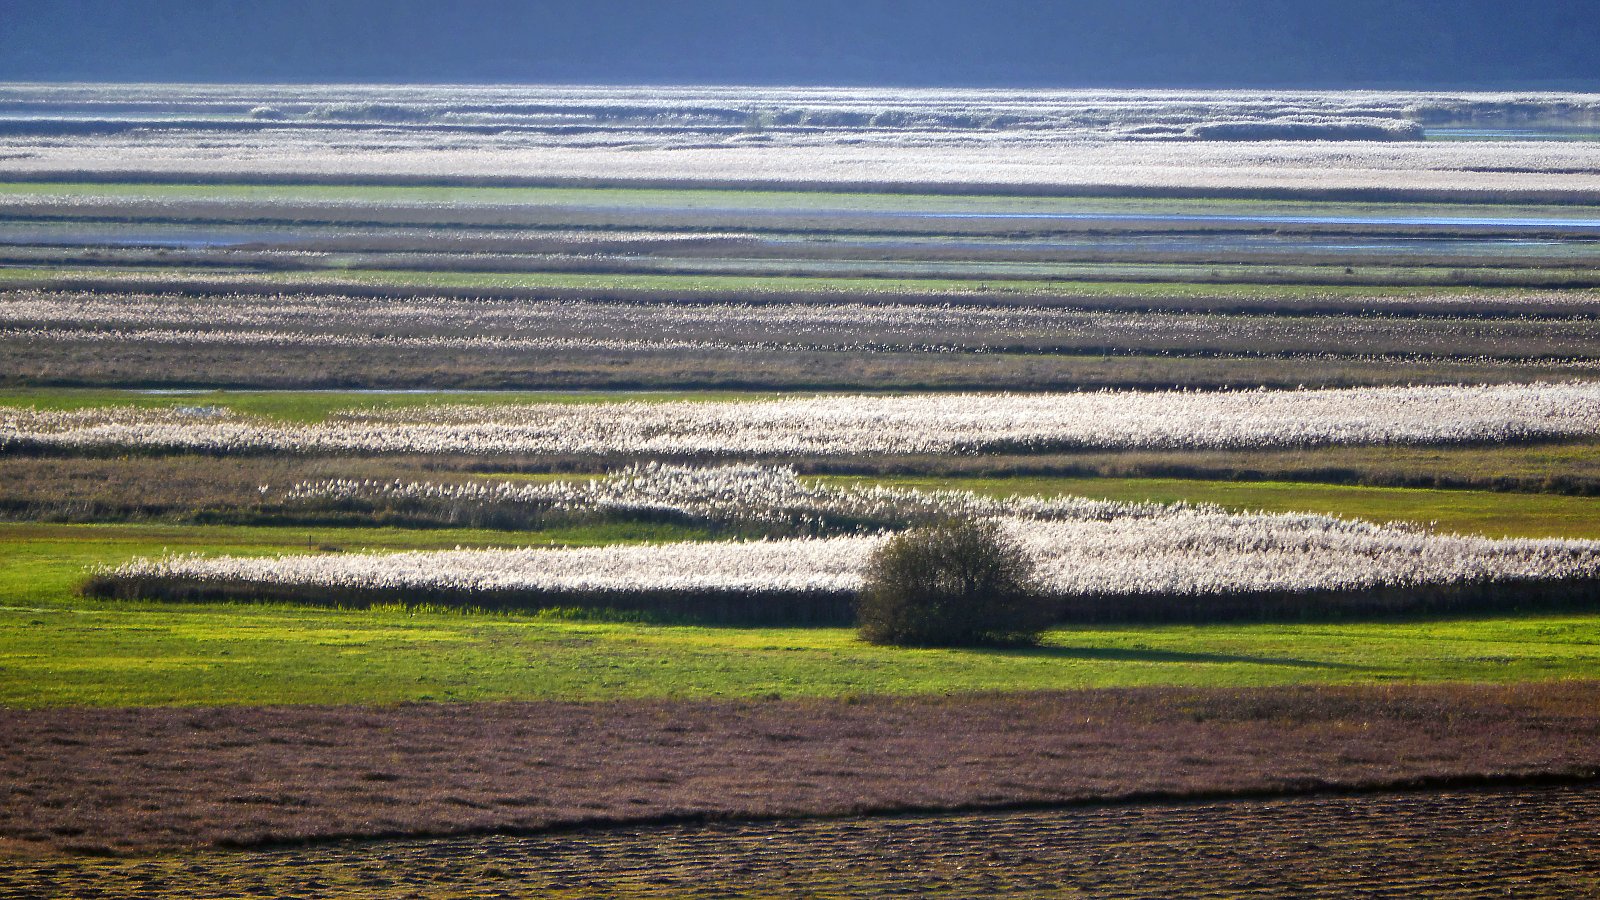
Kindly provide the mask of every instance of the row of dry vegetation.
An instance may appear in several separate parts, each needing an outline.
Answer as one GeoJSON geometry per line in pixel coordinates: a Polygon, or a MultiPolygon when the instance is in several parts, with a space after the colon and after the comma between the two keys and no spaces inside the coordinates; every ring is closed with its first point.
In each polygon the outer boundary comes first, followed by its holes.
{"type": "Polygon", "coordinates": [[[1586,292],[1491,296],[1117,297],[840,292],[686,296],[675,302],[664,292],[532,292],[526,297],[400,296],[343,296],[308,290],[285,294],[10,292],[0,294],[0,385],[307,388],[539,388],[900,389],[904,390],[1289,387],[1522,382],[1587,377],[1600,356],[1591,300],[1586,292]]]}
{"type": "Polygon", "coordinates": [[[452,704],[367,708],[337,707],[0,710],[0,839],[25,847],[117,854],[199,846],[243,846],[337,839],[536,831],[589,825],[998,808],[1418,786],[1586,780],[1600,775],[1600,687],[1591,681],[1501,686],[1409,686],[1210,690],[1146,689],[978,696],[790,701],[452,704]]]}
{"type": "MultiPolygon", "coordinates": [[[[0,455],[0,517],[14,520],[66,522],[156,521],[178,523],[523,528],[538,524],[536,520],[468,503],[436,508],[375,500],[362,504],[282,504],[275,499],[296,483],[335,480],[373,481],[494,482],[519,473],[565,473],[574,477],[601,474],[627,464],[628,460],[554,457],[499,458],[491,464],[473,456],[271,456],[227,457],[177,454],[132,456],[0,455]]],[[[1177,451],[981,457],[913,457],[905,459],[799,460],[794,467],[808,473],[1005,477],[1038,475],[1303,481],[1370,485],[1461,488],[1592,495],[1600,492],[1600,448],[1593,440],[1513,447],[1341,447],[1264,451],[1177,451]]]]}
{"type": "Polygon", "coordinates": [[[974,280],[969,290],[947,281],[935,281],[940,287],[862,279],[841,290],[824,278],[812,286],[793,278],[769,285],[753,277],[740,287],[698,282],[631,285],[622,281],[584,286],[523,286],[490,283],[466,287],[432,283],[423,290],[380,282],[260,282],[244,277],[212,283],[190,280],[161,281],[164,272],[130,268],[116,274],[68,274],[15,279],[7,304],[43,296],[86,301],[123,298],[202,307],[259,304],[277,298],[298,304],[325,304],[340,311],[379,310],[418,298],[435,303],[457,301],[463,310],[517,310],[517,304],[585,302],[618,306],[647,305],[778,307],[849,303],[966,308],[1140,313],[1147,312],[1281,316],[1381,316],[1483,319],[1586,319],[1594,314],[1598,299],[1594,291],[1451,290],[1437,291],[1404,288],[1255,290],[1224,285],[1196,286],[1186,282],[1168,286],[1144,282],[1120,288],[1104,283],[1061,282],[1033,289],[1015,283],[974,280]]]}
{"type": "Polygon", "coordinates": [[[14,291],[0,294],[0,319],[8,336],[98,343],[136,342],[247,346],[299,343],[307,349],[449,349],[459,351],[786,351],[842,354],[921,353],[1039,355],[1097,355],[1164,354],[1203,358],[1313,354],[1330,357],[1554,363],[1600,357],[1600,328],[1592,318],[1599,305],[1574,295],[1563,315],[1541,306],[1536,295],[1524,303],[1484,301],[1470,312],[1385,309],[1381,299],[1366,313],[1316,314],[1266,308],[1248,313],[1083,308],[1071,303],[970,303],[954,297],[930,302],[885,302],[857,293],[804,302],[601,302],[589,300],[531,301],[413,297],[383,300],[322,295],[222,296],[14,291]]]}
{"type": "Polygon", "coordinates": [[[501,404],[442,402],[404,407],[363,405],[326,409],[322,417],[294,422],[241,412],[230,405],[112,404],[63,409],[0,405],[0,447],[28,452],[75,450],[106,452],[476,454],[488,458],[533,454],[609,456],[700,462],[757,457],[787,458],[925,455],[1047,454],[1089,450],[1267,449],[1340,445],[1421,445],[1506,444],[1591,438],[1600,432],[1600,387],[1591,382],[1569,381],[1523,385],[1466,385],[1295,391],[991,393],[897,395],[861,394],[767,397],[623,397],[610,402],[573,403],[548,396],[501,404]]]}

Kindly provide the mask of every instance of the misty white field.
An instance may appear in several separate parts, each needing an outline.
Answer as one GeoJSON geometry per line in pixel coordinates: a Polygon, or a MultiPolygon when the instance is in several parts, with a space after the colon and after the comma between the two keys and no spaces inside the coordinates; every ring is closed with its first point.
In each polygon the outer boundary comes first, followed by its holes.
{"type": "Polygon", "coordinates": [[[31,122],[29,129],[0,137],[0,177],[136,174],[332,178],[467,178],[598,183],[893,185],[1223,190],[1270,189],[1508,193],[1600,190],[1600,150],[1594,142],[1545,140],[1600,124],[1600,97],[1584,94],[1475,94],[1348,92],[949,91],[732,88],[627,88],[109,85],[57,86],[0,85],[0,103],[31,122]],[[1514,127],[1499,141],[1442,141],[1427,138],[1508,126],[1514,127]]]}

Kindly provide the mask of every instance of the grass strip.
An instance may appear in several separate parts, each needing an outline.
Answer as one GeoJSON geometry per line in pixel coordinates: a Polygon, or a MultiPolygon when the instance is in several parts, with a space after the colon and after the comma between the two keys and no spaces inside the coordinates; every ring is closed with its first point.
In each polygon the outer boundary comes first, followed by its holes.
{"type": "Polygon", "coordinates": [[[693,627],[575,621],[536,615],[487,615],[420,609],[341,610],[282,606],[186,606],[79,601],[57,596],[39,605],[0,607],[0,707],[370,703],[446,700],[606,700],[623,698],[901,695],[1128,686],[1235,687],[1261,685],[1468,681],[1502,683],[1588,677],[1600,669],[1600,616],[1537,616],[1371,623],[1182,625],[1060,628],[1047,633],[1043,646],[1024,650],[893,649],[866,645],[849,629],[693,627]]]}
{"type": "Polygon", "coordinates": [[[89,181],[15,181],[0,182],[0,202],[55,197],[164,201],[253,202],[334,202],[451,205],[515,205],[698,210],[703,209],[766,210],[770,209],[941,212],[1079,213],[1204,215],[1222,214],[1420,217],[1434,215],[1463,218],[1575,218],[1582,213],[1569,205],[1478,203],[1282,200],[1236,197],[1041,196],[1007,192],[999,186],[988,193],[946,194],[937,193],[689,188],[387,185],[369,184],[256,184],[89,181]]]}

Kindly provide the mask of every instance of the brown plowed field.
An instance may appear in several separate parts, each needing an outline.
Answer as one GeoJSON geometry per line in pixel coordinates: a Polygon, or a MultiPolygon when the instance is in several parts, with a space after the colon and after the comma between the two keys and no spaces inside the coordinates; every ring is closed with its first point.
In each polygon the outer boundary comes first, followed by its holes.
{"type": "Polygon", "coordinates": [[[897,817],[664,827],[546,835],[349,844],[232,854],[216,852],[135,860],[14,860],[0,871],[0,895],[35,897],[318,897],[349,894],[375,898],[638,897],[1208,897],[1410,898],[1595,897],[1600,890],[1600,787],[1427,792],[1175,805],[1116,806],[1045,812],[935,817],[897,817]]]}
{"type": "Polygon", "coordinates": [[[858,700],[451,704],[386,706],[0,710],[0,838],[45,851],[147,853],[182,847],[250,847],[356,838],[422,838],[692,821],[992,809],[1099,802],[1302,793],[1332,787],[1466,786],[1521,778],[1592,779],[1600,774],[1600,681],[1491,686],[1461,685],[1220,690],[1148,689],[858,700]]]}

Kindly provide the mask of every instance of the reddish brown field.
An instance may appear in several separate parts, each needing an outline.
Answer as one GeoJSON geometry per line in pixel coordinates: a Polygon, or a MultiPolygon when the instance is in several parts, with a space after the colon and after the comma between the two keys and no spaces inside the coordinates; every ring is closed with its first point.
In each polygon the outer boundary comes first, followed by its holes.
{"type": "Polygon", "coordinates": [[[1418,686],[1239,690],[1126,690],[847,701],[543,703],[348,707],[73,709],[0,711],[0,839],[19,849],[125,853],[194,846],[246,846],[343,838],[461,835],[635,823],[1011,808],[1136,799],[1248,796],[1336,789],[1600,778],[1600,681],[1500,686],[1418,686]]]}

